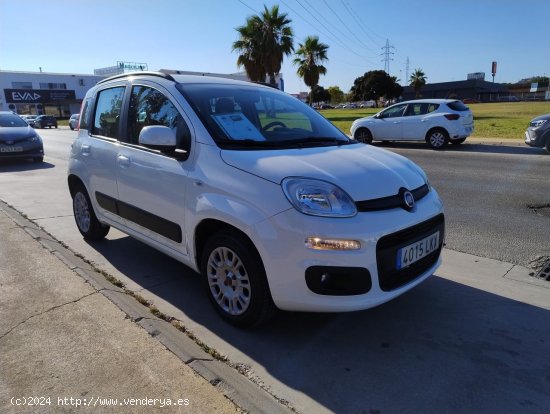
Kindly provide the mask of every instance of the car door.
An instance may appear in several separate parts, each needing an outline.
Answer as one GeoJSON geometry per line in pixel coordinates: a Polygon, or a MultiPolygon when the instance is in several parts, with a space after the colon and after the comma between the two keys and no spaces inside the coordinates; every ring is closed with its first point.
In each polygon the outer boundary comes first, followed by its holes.
{"type": "Polygon", "coordinates": [[[403,140],[418,140],[422,141],[425,139],[426,119],[425,115],[427,114],[429,103],[423,102],[416,102],[412,103],[409,103],[401,121],[402,131],[402,136],[403,140]]]}
{"type": "Polygon", "coordinates": [[[115,222],[124,224],[124,220],[117,214],[116,203],[118,196],[116,177],[116,160],[119,144],[121,121],[121,115],[126,86],[124,83],[97,91],[95,98],[95,107],[93,99],[85,100],[83,113],[86,114],[84,128],[88,128],[89,134],[81,134],[79,139],[74,142],[79,144],[77,150],[81,159],[86,166],[88,177],[88,190],[90,198],[95,200],[100,214],[115,222]]]}
{"type": "Polygon", "coordinates": [[[141,236],[185,255],[187,251],[184,234],[185,200],[189,160],[185,158],[190,152],[191,133],[188,120],[170,94],[158,85],[143,81],[139,84],[133,84],[128,92],[128,108],[123,139],[116,156],[116,173],[118,188],[120,213],[127,221],[126,225],[141,236]],[[162,125],[171,128],[177,136],[178,147],[174,153],[165,153],[139,145],[139,133],[145,126],[162,125]]]}
{"type": "Polygon", "coordinates": [[[400,140],[402,136],[402,116],[406,107],[406,104],[398,104],[400,105],[395,105],[381,112],[377,118],[374,127],[374,139],[379,140],[400,140]]]}

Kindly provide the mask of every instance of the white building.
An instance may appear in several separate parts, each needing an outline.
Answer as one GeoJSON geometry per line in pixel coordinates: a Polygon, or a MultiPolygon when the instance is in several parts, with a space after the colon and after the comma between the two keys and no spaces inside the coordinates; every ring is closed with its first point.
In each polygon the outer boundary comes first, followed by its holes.
{"type": "Polygon", "coordinates": [[[38,72],[6,71],[0,71],[0,110],[10,110],[20,114],[47,114],[62,118],[68,118],[71,114],[79,112],[81,103],[87,91],[105,76],[38,72]]]}

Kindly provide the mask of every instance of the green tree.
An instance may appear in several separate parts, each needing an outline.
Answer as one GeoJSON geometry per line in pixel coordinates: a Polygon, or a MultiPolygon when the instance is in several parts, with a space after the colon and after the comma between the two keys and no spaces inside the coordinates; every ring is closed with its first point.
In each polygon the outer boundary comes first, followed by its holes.
{"type": "Polygon", "coordinates": [[[344,92],[337,86],[332,86],[327,88],[331,98],[330,97],[330,102],[334,104],[338,104],[339,103],[344,102],[344,92]]]}
{"type": "MultiPolygon", "coordinates": [[[[295,65],[298,65],[297,73],[311,89],[318,84],[320,76],[326,74],[326,68],[321,64],[328,60],[327,53],[329,46],[320,42],[318,36],[308,36],[305,40],[303,44],[299,44],[299,48],[296,52],[296,57],[293,61],[295,65]]],[[[310,106],[312,103],[312,95],[310,92],[310,106]]]]}
{"type": "Polygon", "coordinates": [[[331,98],[329,91],[318,85],[314,85],[316,86],[313,86],[309,95],[308,96],[308,100],[311,102],[329,102],[331,98]]]}
{"type": "Polygon", "coordinates": [[[284,57],[289,55],[294,51],[293,40],[293,32],[290,26],[291,21],[285,13],[279,13],[279,7],[276,5],[269,9],[264,4],[264,11],[259,15],[248,17],[245,25],[235,28],[239,35],[239,39],[233,43],[232,49],[239,53],[237,65],[244,68],[249,78],[254,81],[265,81],[266,73],[271,84],[276,85],[275,77],[280,71],[284,57]]]}
{"type": "Polygon", "coordinates": [[[397,82],[396,77],[392,77],[382,70],[367,71],[363,76],[356,78],[350,92],[351,100],[356,101],[360,101],[373,100],[377,101],[382,97],[389,99],[398,98],[401,94],[403,89],[397,82]]]}
{"type": "Polygon", "coordinates": [[[410,86],[412,87],[415,92],[415,95],[417,98],[420,97],[420,90],[425,86],[427,78],[424,72],[420,69],[416,69],[411,75],[409,81],[410,86]]]}

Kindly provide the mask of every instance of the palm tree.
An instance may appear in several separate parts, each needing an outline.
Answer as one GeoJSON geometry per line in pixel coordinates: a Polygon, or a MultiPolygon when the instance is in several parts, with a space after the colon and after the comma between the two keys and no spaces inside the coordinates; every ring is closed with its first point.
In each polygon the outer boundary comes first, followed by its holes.
{"type": "Polygon", "coordinates": [[[415,93],[415,96],[418,98],[420,95],[420,91],[423,86],[425,86],[427,78],[424,72],[420,69],[416,69],[411,75],[409,81],[410,86],[414,89],[415,93]]]}
{"type": "MultiPolygon", "coordinates": [[[[328,60],[327,53],[329,46],[320,42],[318,36],[308,36],[303,44],[299,44],[299,47],[296,53],[296,57],[293,62],[296,65],[298,65],[297,74],[302,77],[305,83],[312,90],[319,82],[320,75],[325,75],[327,70],[321,63],[328,60]]],[[[312,103],[312,93],[310,93],[310,106],[312,103]]]]}
{"type": "Polygon", "coordinates": [[[237,61],[238,66],[243,66],[250,79],[256,81],[265,81],[265,75],[269,76],[269,83],[276,84],[275,75],[280,72],[284,56],[290,55],[293,51],[293,31],[289,25],[291,22],[286,13],[279,13],[279,7],[276,5],[269,9],[264,4],[264,10],[261,14],[249,17],[245,25],[235,29],[239,32],[239,40],[233,43],[233,51],[238,51],[240,54],[237,61]]]}

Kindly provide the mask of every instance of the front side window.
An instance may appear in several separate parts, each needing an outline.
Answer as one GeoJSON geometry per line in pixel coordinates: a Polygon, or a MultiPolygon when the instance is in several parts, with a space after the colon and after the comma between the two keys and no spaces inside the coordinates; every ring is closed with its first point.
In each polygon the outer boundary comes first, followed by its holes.
{"type": "Polygon", "coordinates": [[[116,88],[106,89],[99,92],[98,95],[92,134],[118,139],[119,135],[119,127],[122,103],[125,89],[124,87],[114,87],[116,88]]]}
{"type": "Polygon", "coordinates": [[[90,113],[92,105],[91,104],[91,99],[86,99],[83,105],[82,111],[82,117],[80,120],[80,124],[79,122],[80,129],[87,130],[89,121],[90,113]]]}
{"type": "Polygon", "coordinates": [[[382,118],[387,118],[402,117],[406,106],[406,104],[402,104],[404,105],[397,105],[386,110],[382,112],[382,118]]]}
{"type": "Polygon", "coordinates": [[[217,143],[221,148],[244,149],[279,149],[292,147],[341,145],[350,143],[349,139],[339,130],[316,111],[289,95],[274,89],[252,85],[214,84],[178,84],[177,88],[182,93],[217,143]]]}
{"type": "Polygon", "coordinates": [[[139,135],[142,129],[147,126],[159,125],[168,127],[172,129],[176,136],[176,147],[180,149],[188,150],[190,141],[190,132],[182,116],[171,101],[162,93],[154,88],[143,86],[134,86],[132,89],[128,119],[128,134],[127,141],[134,144],[139,144],[139,135]]]}

